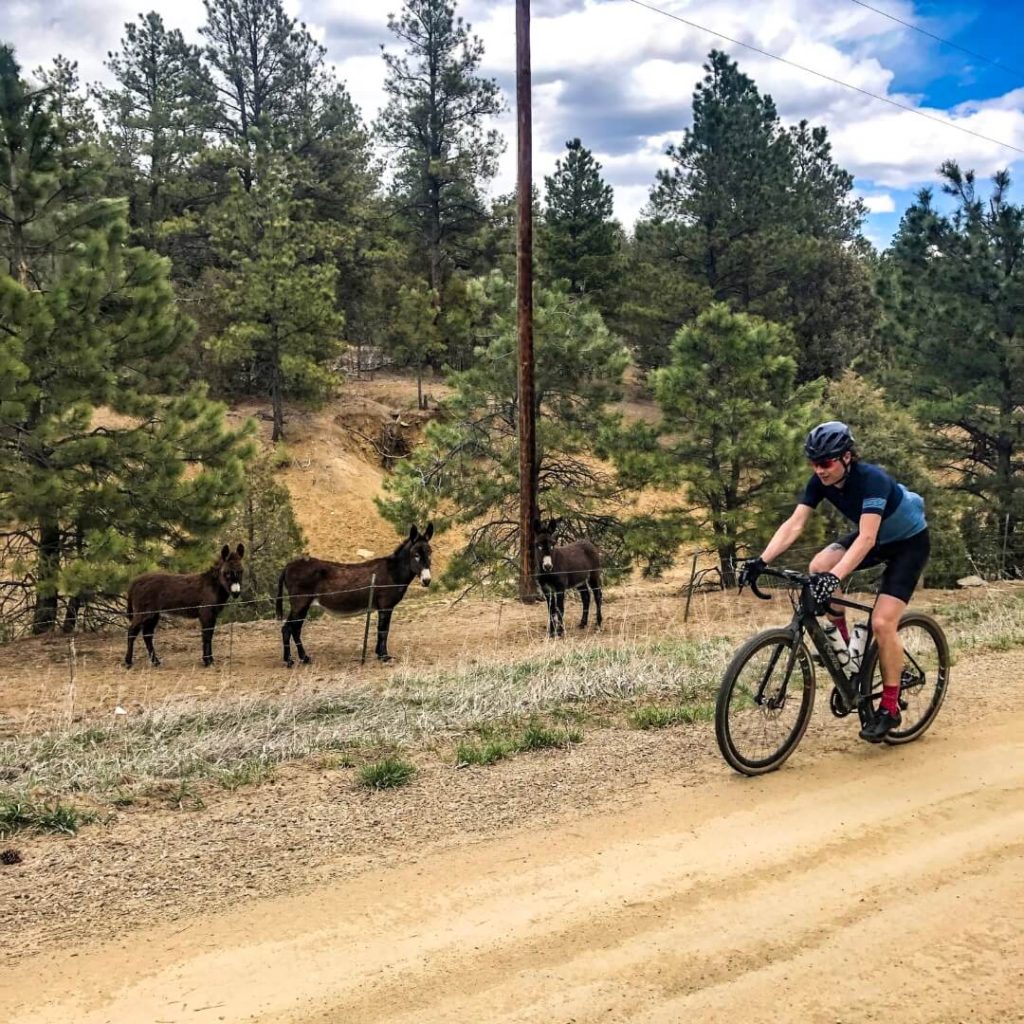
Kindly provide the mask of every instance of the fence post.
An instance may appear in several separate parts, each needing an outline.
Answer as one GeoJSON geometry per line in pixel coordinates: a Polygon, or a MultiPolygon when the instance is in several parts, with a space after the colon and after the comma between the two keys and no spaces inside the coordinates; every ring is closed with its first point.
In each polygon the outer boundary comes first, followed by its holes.
{"type": "Polygon", "coordinates": [[[370,625],[370,620],[373,608],[374,591],[376,574],[371,575],[371,581],[369,591],[369,597],[364,628],[364,634],[361,660],[361,664],[365,664],[368,641],[368,636],[370,625]]]}
{"type": "Polygon", "coordinates": [[[688,621],[688,617],[693,591],[696,572],[697,561],[701,552],[699,549],[694,552],[691,567],[691,574],[689,583],[687,589],[687,595],[684,613],[684,623],[688,621]]]}
{"type": "Polygon", "coordinates": [[[73,721],[76,701],[77,667],[77,655],[74,631],[68,635],[69,686],[68,691],[67,714],[68,726],[73,721]]]}
{"type": "Polygon", "coordinates": [[[1004,537],[1001,557],[1000,572],[1000,579],[1005,578],[1006,572],[1006,559],[1008,543],[1008,538],[1010,519],[1010,513],[1007,513],[1005,518],[1004,531],[1004,537]]]}

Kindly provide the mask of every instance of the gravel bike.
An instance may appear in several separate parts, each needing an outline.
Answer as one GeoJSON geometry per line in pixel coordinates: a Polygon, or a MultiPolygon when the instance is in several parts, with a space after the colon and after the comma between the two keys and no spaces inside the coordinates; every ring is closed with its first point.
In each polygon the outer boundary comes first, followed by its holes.
{"type": "MultiPolygon", "coordinates": [[[[829,702],[832,714],[841,719],[856,711],[863,727],[872,721],[883,690],[879,652],[871,632],[869,617],[861,664],[849,666],[850,675],[828,641],[816,614],[809,576],[794,571],[765,568],[760,575],[782,579],[794,611],[789,627],[768,629],[752,637],[735,652],[724,674],[716,702],[715,724],[717,741],[727,763],[742,775],[759,775],[779,768],[794,751],[807,729],[815,701],[815,659],[822,665],[834,682],[829,702]],[[819,658],[813,658],[806,643],[809,638],[819,658]]],[[[905,652],[900,681],[901,726],[884,737],[885,744],[903,744],[919,738],[933,722],[944,700],[950,673],[949,645],[941,626],[929,615],[912,611],[903,616],[897,629],[905,652]]],[[[872,607],[845,599],[833,598],[831,604],[871,613],[872,607]]],[[[772,599],[753,583],[750,590],[763,601],[772,599]]]]}

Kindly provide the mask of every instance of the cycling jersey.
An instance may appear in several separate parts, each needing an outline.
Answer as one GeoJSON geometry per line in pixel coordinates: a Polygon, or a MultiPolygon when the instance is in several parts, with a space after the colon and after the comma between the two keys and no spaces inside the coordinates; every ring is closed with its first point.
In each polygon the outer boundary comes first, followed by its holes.
{"type": "Polygon", "coordinates": [[[923,498],[897,482],[883,469],[870,463],[854,462],[850,466],[842,487],[824,485],[816,475],[811,476],[798,503],[816,509],[823,499],[827,500],[854,524],[858,524],[863,513],[879,514],[882,518],[876,544],[888,544],[913,537],[927,528],[923,498]]]}

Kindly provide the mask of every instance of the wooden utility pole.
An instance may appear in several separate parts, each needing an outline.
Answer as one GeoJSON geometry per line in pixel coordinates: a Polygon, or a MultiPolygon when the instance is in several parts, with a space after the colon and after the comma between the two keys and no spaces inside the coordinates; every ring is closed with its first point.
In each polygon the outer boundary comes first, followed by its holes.
{"type": "Polygon", "coordinates": [[[516,0],[518,166],[517,183],[517,258],[518,404],[520,494],[520,568],[519,591],[521,601],[535,601],[537,592],[533,569],[533,521],[537,514],[537,486],[533,334],[532,129],[530,30],[530,0],[516,0]]]}

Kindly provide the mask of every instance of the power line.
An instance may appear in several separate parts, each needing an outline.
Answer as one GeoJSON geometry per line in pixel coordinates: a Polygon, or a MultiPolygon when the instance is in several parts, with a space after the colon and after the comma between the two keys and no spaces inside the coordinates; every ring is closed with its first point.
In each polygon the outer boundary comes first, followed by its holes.
{"type": "Polygon", "coordinates": [[[919,26],[903,20],[885,11],[859,0],[849,0],[853,3],[914,31],[942,44],[958,50],[976,59],[991,65],[1005,72],[1024,79],[1024,72],[1021,71],[978,53],[952,41],[939,36],[919,26]]]}
{"type": "Polygon", "coordinates": [[[952,129],[1024,155],[1024,149],[980,133],[948,120],[932,115],[891,98],[877,94],[770,52],[683,17],[666,11],[640,0],[627,0],[629,2],[653,12],[660,14],[696,29],[752,51],[769,58],[871,98],[952,129]]]}

